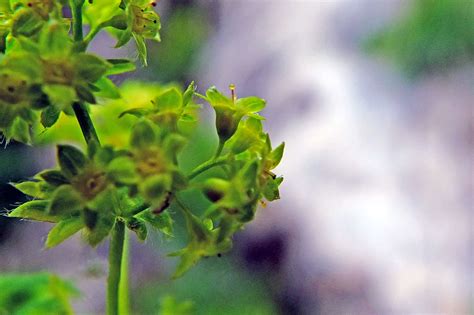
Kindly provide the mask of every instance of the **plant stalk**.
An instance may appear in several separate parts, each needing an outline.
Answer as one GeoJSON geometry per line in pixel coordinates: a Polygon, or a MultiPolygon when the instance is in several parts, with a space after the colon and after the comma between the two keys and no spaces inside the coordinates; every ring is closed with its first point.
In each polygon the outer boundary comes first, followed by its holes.
{"type": "Polygon", "coordinates": [[[85,1],[86,0],[70,0],[69,2],[71,10],[73,22],[72,28],[73,30],[73,37],[75,42],[81,42],[83,39],[83,33],[82,12],[82,8],[85,1]]]}
{"type": "Polygon", "coordinates": [[[119,299],[121,275],[125,235],[125,223],[120,220],[116,220],[111,237],[109,252],[109,273],[107,281],[107,315],[119,315],[119,309],[120,299],[119,299]]]}
{"type": "Polygon", "coordinates": [[[129,270],[129,262],[130,242],[129,240],[130,236],[129,231],[125,228],[124,235],[124,243],[123,248],[121,270],[121,274],[119,286],[119,314],[126,315],[130,314],[130,307],[129,286],[129,276],[128,278],[129,270]]]}
{"type": "Polygon", "coordinates": [[[194,178],[200,174],[214,167],[219,165],[223,165],[227,163],[227,157],[221,157],[223,158],[214,159],[204,163],[198,166],[187,176],[189,180],[193,179],[194,178]]]}

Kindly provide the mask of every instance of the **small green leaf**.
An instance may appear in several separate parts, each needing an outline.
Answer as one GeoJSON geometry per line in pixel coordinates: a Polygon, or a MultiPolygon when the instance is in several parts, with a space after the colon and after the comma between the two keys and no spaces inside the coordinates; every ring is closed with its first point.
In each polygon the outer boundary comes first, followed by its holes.
{"type": "Polygon", "coordinates": [[[94,247],[96,246],[107,237],[112,229],[115,222],[115,219],[111,214],[99,213],[97,221],[93,229],[87,229],[85,236],[86,240],[90,245],[94,247]]]}
{"type": "Polygon", "coordinates": [[[68,238],[76,233],[84,227],[84,224],[81,217],[73,217],[59,222],[51,229],[48,235],[46,242],[46,248],[52,248],[58,245],[68,238]]]}
{"type": "Polygon", "coordinates": [[[27,196],[37,197],[37,196],[39,193],[39,189],[38,182],[27,181],[21,183],[13,184],[13,186],[24,194],[29,195],[27,196]]]}
{"type": "Polygon", "coordinates": [[[107,59],[107,63],[108,62],[113,66],[107,70],[106,75],[115,75],[133,71],[136,69],[135,63],[133,61],[126,59],[107,59]]]}
{"type": "Polygon", "coordinates": [[[110,19],[102,23],[101,22],[102,27],[112,27],[120,30],[124,30],[127,29],[128,25],[127,16],[126,14],[121,14],[113,16],[111,19],[110,19]]]}
{"type": "Polygon", "coordinates": [[[82,152],[78,149],[72,146],[68,145],[57,145],[57,151],[58,161],[62,171],[67,177],[72,177],[76,175],[83,169],[86,164],[86,158],[82,152]]]}
{"type": "Polygon", "coordinates": [[[43,56],[47,56],[52,58],[57,57],[67,56],[72,48],[72,42],[68,34],[64,24],[56,21],[52,21],[46,26],[48,27],[43,28],[40,34],[39,43],[40,49],[43,56]]]}
{"type": "Polygon", "coordinates": [[[10,126],[9,135],[10,137],[20,142],[27,144],[29,144],[31,141],[30,131],[28,123],[18,117],[13,121],[13,123],[11,127],[10,126]]]}
{"type": "Polygon", "coordinates": [[[53,194],[52,199],[48,207],[48,213],[54,215],[60,215],[62,216],[69,215],[81,209],[82,205],[80,194],[74,190],[74,188],[70,185],[62,185],[55,190],[53,194]]]}
{"type": "Polygon", "coordinates": [[[29,10],[25,8],[15,13],[14,18],[12,22],[12,34],[15,36],[23,35],[28,37],[36,33],[40,30],[44,23],[40,16],[36,14],[33,10],[29,10]]]}
{"type": "Polygon", "coordinates": [[[126,157],[118,157],[111,162],[107,167],[107,172],[112,179],[116,182],[130,185],[138,183],[138,176],[135,171],[135,164],[130,158],[126,157]]]}
{"type": "Polygon", "coordinates": [[[280,177],[274,179],[272,178],[268,181],[263,190],[263,194],[265,198],[269,201],[273,201],[279,199],[280,199],[279,186],[283,180],[283,179],[284,178],[280,177]]]}
{"type": "Polygon", "coordinates": [[[39,221],[48,222],[59,222],[59,217],[51,215],[46,212],[49,201],[43,200],[34,200],[32,201],[26,202],[21,205],[9,213],[9,217],[28,219],[39,221]]]}
{"type": "Polygon", "coordinates": [[[180,107],[181,107],[183,101],[181,93],[175,88],[171,88],[166,91],[158,96],[155,100],[156,106],[160,111],[164,111],[176,109],[180,107]]]}

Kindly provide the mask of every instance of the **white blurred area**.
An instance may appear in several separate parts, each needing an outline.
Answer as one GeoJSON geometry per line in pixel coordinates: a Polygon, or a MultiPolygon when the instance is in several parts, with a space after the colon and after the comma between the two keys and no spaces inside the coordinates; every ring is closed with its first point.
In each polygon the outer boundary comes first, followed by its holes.
{"type": "Polygon", "coordinates": [[[410,81],[390,65],[365,54],[360,47],[363,38],[396,18],[408,5],[410,1],[282,1],[219,1],[218,29],[206,50],[201,67],[206,82],[225,90],[229,83],[235,83],[239,96],[260,95],[269,101],[266,111],[275,145],[285,139],[287,146],[283,162],[277,171],[286,177],[282,187],[282,200],[262,210],[249,232],[258,234],[280,229],[290,234],[290,247],[285,266],[285,276],[291,288],[303,296],[303,314],[467,314],[473,311],[473,166],[474,78],[472,65],[410,81]]]}

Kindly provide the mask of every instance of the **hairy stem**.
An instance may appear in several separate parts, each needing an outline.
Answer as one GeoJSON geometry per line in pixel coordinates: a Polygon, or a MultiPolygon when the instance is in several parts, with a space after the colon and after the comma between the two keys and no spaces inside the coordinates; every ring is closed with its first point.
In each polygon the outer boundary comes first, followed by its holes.
{"type": "Polygon", "coordinates": [[[129,257],[130,245],[129,238],[130,236],[129,231],[125,228],[124,243],[123,248],[121,270],[121,274],[119,288],[119,314],[126,315],[130,314],[130,309],[129,288],[129,280],[128,276],[129,270],[129,257]]]}
{"type": "Polygon", "coordinates": [[[94,141],[100,144],[99,138],[98,137],[94,126],[87,110],[84,104],[80,102],[74,102],[72,106],[82,131],[84,137],[88,145],[89,144],[94,141]]]}
{"type": "Polygon", "coordinates": [[[112,233],[110,244],[109,253],[109,270],[107,290],[107,315],[119,315],[119,292],[121,276],[123,252],[124,247],[125,233],[125,225],[123,221],[117,220],[115,223],[112,233]]]}

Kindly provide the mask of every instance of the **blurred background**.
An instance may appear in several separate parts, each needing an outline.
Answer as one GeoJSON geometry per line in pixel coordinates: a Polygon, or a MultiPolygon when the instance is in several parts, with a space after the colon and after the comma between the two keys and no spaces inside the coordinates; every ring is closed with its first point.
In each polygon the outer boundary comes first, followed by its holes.
{"type": "MultiPolygon", "coordinates": [[[[282,199],[259,210],[256,220],[236,236],[234,250],[222,258],[208,258],[178,281],[169,280],[176,261],[164,256],[181,245],[178,240],[183,232],[178,226],[176,240],[153,236],[143,247],[133,239],[131,254],[133,314],[154,314],[178,307],[185,314],[470,314],[474,311],[474,168],[474,2],[470,0],[343,0],[325,1],[241,0],[223,1],[161,0],[156,9],[162,16],[162,44],[150,43],[149,66],[125,78],[115,78],[118,83],[126,79],[140,79],[164,83],[171,81],[184,85],[195,79],[201,92],[212,84],[225,91],[230,83],[236,84],[238,96],[258,95],[269,102],[264,112],[273,143],[286,142],[286,153],[276,173],[286,177],[281,189],[282,199]]],[[[77,238],[47,252],[41,248],[50,225],[9,219],[0,216],[0,272],[50,271],[75,282],[82,294],[73,301],[78,314],[102,314],[104,309],[107,243],[92,251],[77,238]]],[[[6,211],[26,198],[7,184],[30,177],[40,170],[54,165],[54,149],[50,147],[36,148],[11,143],[0,150],[0,208],[6,211]]],[[[93,42],[93,49],[112,57],[114,41],[105,35],[93,42]]],[[[205,156],[213,150],[211,143],[194,143],[188,154],[205,156]]],[[[201,133],[212,132],[212,113],[208,109],[202,118],[210,123],[201,133]]],[[[133,58],[131,47],[118,53],[133,58]]]]}

